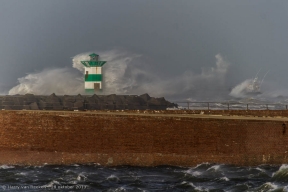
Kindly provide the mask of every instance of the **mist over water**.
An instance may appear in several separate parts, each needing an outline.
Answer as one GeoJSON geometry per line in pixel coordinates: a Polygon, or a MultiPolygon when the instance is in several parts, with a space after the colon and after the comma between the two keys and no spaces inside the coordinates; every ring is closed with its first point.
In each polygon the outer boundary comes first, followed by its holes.
{"type": "Polygon", "coordinates": [[[55,68],[53,69],[45,69],[39,72],[32,73],[28,74],[24,77],[18,78],[18,85],[9,90],[9,95],[22,94],[30,93],[40,95],[49,95],[53,93],[62,94],[66,94],[73,93],[71,94],[79,93],[83,93],[83,88],[80,86],[83,85],[83,81],[78,73],[68,68],[55,68]]]}
{"type": "MultiPolygon", "coordinates": [[[[162,78],[149,67],[149,63],[144,63],[143,58],[140,54],[136,54],[122,50],[114,49],[109,51],[97,52],[100,56],[100,60],[108,61],[103,67],[103,77],[104,89],[101,94],[140,94],[147,93],[153,96],[158,97],[178,98],[203,97],[207,98],[212,95],[222,95],[218,90],[227,90],[225,86],[226,82],[226,75],[229,69],[230,64],[219,54],[215,55],[215,64],[210,64],[214,67],[206,68],[202,68],[201,74],[197,74],[192,71],[185,71],[181,75],[169,78],[162,78]]],[[[76,55],[72,59],[72,68],[63,68],[43,69],[42,71],[30,73],[24,77],[18,78],[18,84],[9,90],[9,95],[30,93],[40,95],[49,95],[53,93],[60,95],[69,94],[69,95],[78,94],[85,94],[84,85],[84,68],[80,61],[89,60],[89,55],[91,52],[76,55]]]]}

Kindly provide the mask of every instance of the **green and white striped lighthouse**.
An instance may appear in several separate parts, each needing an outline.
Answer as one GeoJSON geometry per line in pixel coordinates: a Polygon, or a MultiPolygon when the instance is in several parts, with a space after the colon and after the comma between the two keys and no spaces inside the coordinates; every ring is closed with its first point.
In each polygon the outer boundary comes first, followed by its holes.
{"type": "Polygon", "coordinates": [[[98,90],[102,90],[103,87],[102,82],[103,77],[102,76],[102,66],[107,62],[105,61],[99,61],[99,55],[93,53],[89,55],[90,57],[90,61],[81,61],[85,68],[85,91],[89,93],[93,93],[98,90]]]}

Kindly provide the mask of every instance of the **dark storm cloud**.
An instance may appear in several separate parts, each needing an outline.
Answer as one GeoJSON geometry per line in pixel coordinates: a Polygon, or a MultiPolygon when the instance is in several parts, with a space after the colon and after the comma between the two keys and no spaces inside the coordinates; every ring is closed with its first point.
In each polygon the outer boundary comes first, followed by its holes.
{"type": "MultiPolygon", "coordinates": [[[[199,74],[203,72],[202,68],[210,68],[215,66],[215,55],[220,53],[230,64],[225,83],[225,88],[230,89],[248,78],[252,78],[261,67],[264,71],[271,70],[266,80],[275,82],[284,86],[288,79],[286,74],[288,57],[286,53],[288,46],[288,26],[287,21],[288,6],[287,1],[268,1],[260,0],[250,1],[246,0],[242,1],[225,0],[197,1],[184,0],[174,1],[166,1],[104,0],[100,1],[90,0],[81,1],[75,0],[49,1],[41,0],[0,0],[0,53],[1,63],[0,78],[2,89],[6,91],[17,84],[17,78],[23,77],[27,73],[41,71],[48,68],[57,68],[70,67],[72,63],[71,58],[80,53],[97,50],[104,51],[119,48],[127,50],[136,54],[141,54],[145,64],[149,66],[152,74],[156,74],[164,79],[181,77],[185,71],[193,71],[193,74],[199,74]]],[[[204,93],[206,89],[197,91],[204,93]]]]}

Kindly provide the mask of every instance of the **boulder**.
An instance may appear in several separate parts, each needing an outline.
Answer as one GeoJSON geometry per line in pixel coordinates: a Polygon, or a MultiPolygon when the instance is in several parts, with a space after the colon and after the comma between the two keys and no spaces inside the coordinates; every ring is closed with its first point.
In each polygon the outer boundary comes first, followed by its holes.
{"type": "Polygon", "coordinates": [[[23,96],[24,102],[25,103],[23,104],[28,105],[32,103],[37,101],[35,95],[31,94],[26,94],[23,96]]]}
{"type": "Polygon", "coordinates": [[[31,110],[39,110],[38,104],[35,102],[34,102],[29,105],[29,106],[31,110]]]}
{"type": "Polygon", "coordinates": [[[65,95],[63,98],[63,108],[67,110],[72,110],[74,106],[75,100],[76,102],[75,96],[69,96],[65,95]]]}
{"type": "Polygon", "coordinates": [[[79,110],[83,110],[84,108],[84,102],[80,101],[76,101],[74,104],[73,110],[74,109],[75,111],[75,109],[79,110]]]}
{"type": "Polygon", "coordinates": [[[101,109],[101,104],[103,104],[103,102],[101,98],[95,94],[93,96],[89,97],[86,98],[84,102],[84,105],[85,109],[92,110],[97,110],[101,109]]]}
{"type": "Polygon", "coordinates": [[[62,110],[63,108],[63,107],[60,101],[61,101],[60,98],[58,98],[55,94],[54,92],[52,95],[51,93],[51,95],[47,97],[46,102],[47,106],[48,104],[50,108],[51,106],[51,110],[62,110]]]}
{"type": "Polygon", "coordinates": [[[146,93],[139,96],[139,97],[143,99],[143,100],[147,102],[148,101],[152,98],[146,93]]]}

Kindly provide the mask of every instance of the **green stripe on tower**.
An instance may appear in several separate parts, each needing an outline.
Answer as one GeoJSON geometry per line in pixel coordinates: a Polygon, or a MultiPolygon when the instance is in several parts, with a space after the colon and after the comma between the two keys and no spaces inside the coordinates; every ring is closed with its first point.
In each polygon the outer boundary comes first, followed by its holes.
{"type": "Polygon", "coordinates": [[[87,74],[89,75],[85,75],[85,81],[102,81],[102,74],[87,74]]]}
{"type": "Polygon", "coordinates": [[[99,67],[103,66],[106,62],[107,61],[81,61],[82,64],[87,67],[99,67]]]}
{"type": "MultiPolygon", "coordinates": [[[[95,93],[95,90],[93,89],[85,89],[85,92],[88,93],[95,93]]],[[[96,91],[101,91],[103,89],[100,89],[96,91]]]]}

